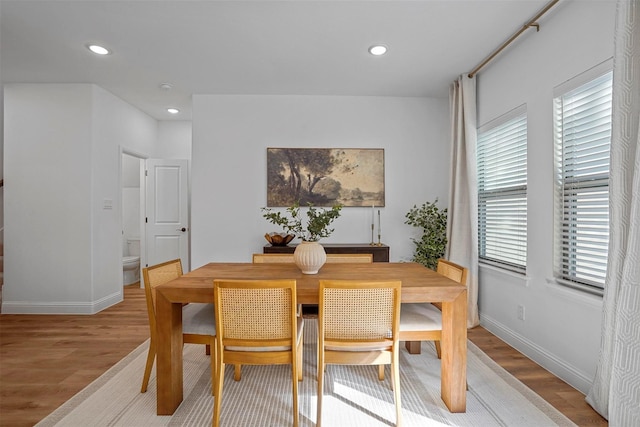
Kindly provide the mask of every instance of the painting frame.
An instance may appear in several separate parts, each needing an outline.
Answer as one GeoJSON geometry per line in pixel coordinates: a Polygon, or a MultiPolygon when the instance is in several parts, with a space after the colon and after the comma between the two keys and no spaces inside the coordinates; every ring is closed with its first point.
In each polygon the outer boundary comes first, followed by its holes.
{"type": "Polygon", "coordinates": [[[309,148],[267,147],[267,207],[288,207],[297,202],[302,206],[310,205],[324,207],[340,204],[345,207],[356,207],[385,206],[385,154],[383,148],[309,148]]]}

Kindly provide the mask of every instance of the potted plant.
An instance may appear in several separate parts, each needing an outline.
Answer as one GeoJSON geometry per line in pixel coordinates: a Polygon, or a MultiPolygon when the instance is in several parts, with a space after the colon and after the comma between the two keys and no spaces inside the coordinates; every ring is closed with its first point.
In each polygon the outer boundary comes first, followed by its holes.
{"type": "Polygon", "coordinates": [[[284,215],[280,212],[274,212],[269,208],[261,208],[263,212],[263,217],[272,223],[281,227],[285,233],[294,235],[304,241],[309,242],[316,242],[323,238],[330,236],[334,229],[328,228],[331,223],[340,216],[342,205],[335,205],[329,210],[321,208],[314,208],[312,204],[308,204],[308,209],[306,213],[307,219],[306,227],[303,224],[299,202],[295,202],[292,206],[285,208],[288,215],[284,215]]]}
{"type": "Polygon", "coordinates": [[[317,242],[322,238],[330,236],[334,229],[329,227],[332,222],[340,216],[342,205],[338,204],[329,209],[315,208],[310,203],[306,212],[306,226],[304,223],[299,202],[295,202],[292,206],[286,208],[286,214],[275,212],[268,208],[262,208],[264,218],[268,221],[281,227],[285,233],[292,234],[303,241],[297,246],[294,252],[294,260],[304,274],[316,274],[326,261],[326,254],[322,246],[317,242]]]}
{"type": "Polygon", "coordinates": [[[426,202],[418,208],[416,205],[405,215],[406,219],[405,223],[422,229],[422,234],[419,239],[411,238],[415,245],[413,261],[421,264],[433,270],[437,268],[438,259],[444,256],[447,240],[446,234],[447,220],[447,209],[440,209],[436,206],[438,199],[431,203],[426,202]]]}

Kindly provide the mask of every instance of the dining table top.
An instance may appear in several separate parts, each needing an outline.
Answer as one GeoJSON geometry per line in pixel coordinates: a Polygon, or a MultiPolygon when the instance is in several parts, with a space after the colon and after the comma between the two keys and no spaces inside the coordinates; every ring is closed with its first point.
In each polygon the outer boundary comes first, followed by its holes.
{"type": "Polygon", "coordinates": [[[402,302],[441,302],[452,301],[466,290],[465,286],[419,264],[414,262],[354,263],[326,263],[317,274],[303,274],[294,263],[230,263],[212,262],[204,265],[164,285],[159,285],[157,289],[172,301],[195,302],[211,302],[213,293],[213,279],[296,279],[297,302],[303,304],[318,304],[319,280],[402,280],[402,302]]]}

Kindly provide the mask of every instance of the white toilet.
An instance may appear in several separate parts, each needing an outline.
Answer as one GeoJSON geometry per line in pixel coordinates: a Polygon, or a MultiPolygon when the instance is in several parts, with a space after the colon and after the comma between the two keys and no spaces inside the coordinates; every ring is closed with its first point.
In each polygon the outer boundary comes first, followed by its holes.
{"type": "Polygon", "coordinates": [[[140,240],[136,238],[130,238],[126,240],[127,246],[127,254],[123,256],[123,285],[129,285],[140,281],[140,240]]]}

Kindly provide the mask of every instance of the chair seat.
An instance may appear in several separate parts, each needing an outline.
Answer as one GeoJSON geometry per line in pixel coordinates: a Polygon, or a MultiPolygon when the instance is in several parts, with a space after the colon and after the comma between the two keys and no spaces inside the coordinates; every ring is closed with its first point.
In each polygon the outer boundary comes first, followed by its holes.
{"type": "Polygon", "coordinates": [[[216,336],[214,309],[213,303],[189,303],[183,307],[183,311],[182,315],[183,319],[183,333],[186,334],[207,335],[216,336]]]}
{"type": "Polygon", "coordinates": [[[400,326],[400,332],[407,331],[434,331],[442,329],[442,312],[430,303],[401,303],[400,326]]]}
{"type": "MultiPolygon", "coordinates": [[[[245,347],[231,346],[227,346],[225,349],[229,351],[261,352],[289,351],[291,348],[290,346],[262,347],[245,347]]],[[[297,342],[299,342],[302,336],[303,330],[304,322],[302,317],[298,316],[297,319],[297,342]]]]}

